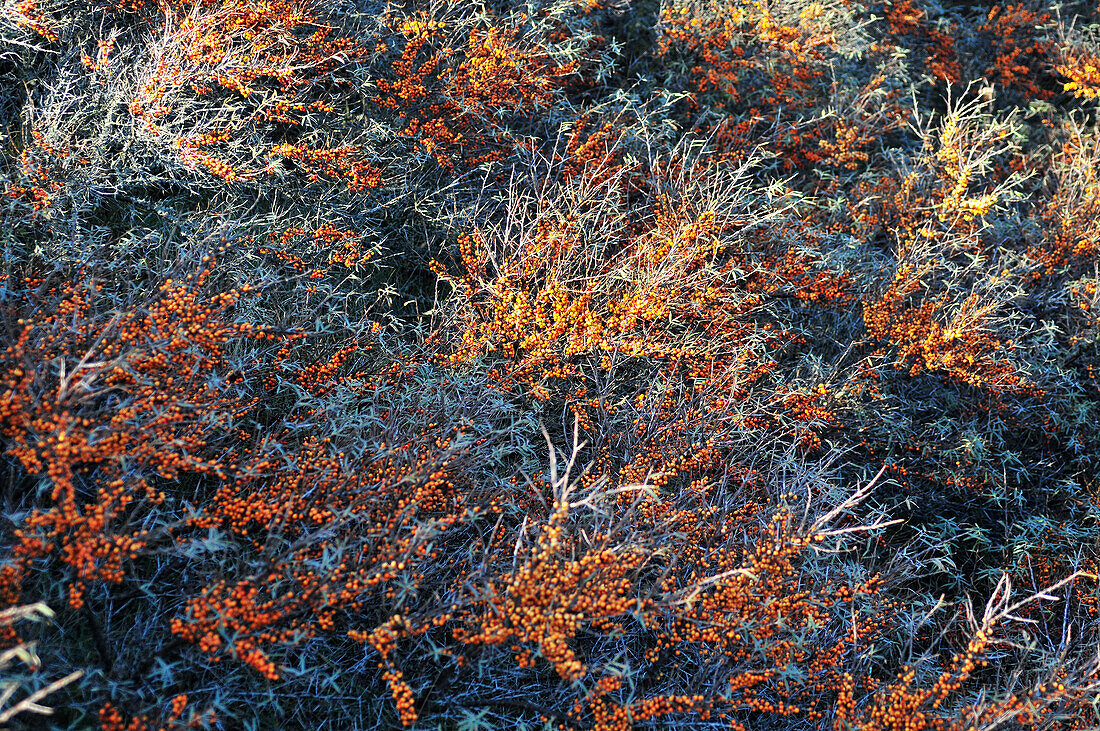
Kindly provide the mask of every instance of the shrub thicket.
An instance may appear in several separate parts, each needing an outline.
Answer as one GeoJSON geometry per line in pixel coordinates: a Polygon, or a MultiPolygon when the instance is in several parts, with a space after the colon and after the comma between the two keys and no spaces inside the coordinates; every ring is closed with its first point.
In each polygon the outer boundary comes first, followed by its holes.
{"type": "Polygon", "coordinates": [[[1091,2],[941,5],[930,0],[397,0],[5,0],[0,17],[0,472],[0,725],[140,731],[155,728],[691,728],[951,731],[1100,728],[1100,432],[1100,7],[1091,2]]]}

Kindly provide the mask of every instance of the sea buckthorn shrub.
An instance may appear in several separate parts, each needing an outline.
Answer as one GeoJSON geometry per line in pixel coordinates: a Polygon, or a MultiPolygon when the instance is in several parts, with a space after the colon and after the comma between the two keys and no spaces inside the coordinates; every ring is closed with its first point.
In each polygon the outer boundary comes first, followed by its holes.
{"type": "MultiPolygon", "coordinates": [[[[977,73],[994,81],[1003,95],[1015,93],[1028,100],[1048,100],[1056,96],[1050,84],[1050,69],[1044,67],[1055,46],[1051,33],[1056,27],[1052,14],[1039,7],[1019,3],[990,6],[984,21],[978,26],[974,41],[988,43],[996,53],[991,63],[977,73]]],[[[976,54],[973,58],[984,59],[986,54],[976,54]]],[[[962,44],[967,51],[969,44],[962,44]]]]}
{"type": "Polygon", "coordinates": [[[499,161],[521,142],[512,127],[538,118],[548,111],[554,99],[576,74],[580,63],[556,58],[552,50],[522,18],[504,18],[488,24],[461,18],[433,18],[426,14],[392,18],[385,40],[380,40],[376,50],[386,54],[394,38],[400,40],[400,57],[394,58],[390,73],[375,80],[378,94],[374,102],[397,117],[398,134],[411,140],[414,153],[424,154],[449,173],[455,171],[456,161],[469,168],[499,161]]]}
{"type": "Polygon", "coordinates": [[[1094,3],[938,3],[919,0],[492,0],[487,2],[335,0],[7,0],[0,17],[0,726],[22,728],[382,728],[971,730],[1095,728],[1100,722],[1100,545],[1097,420],[1100,416],[1100,192],[1095,67],[1100,8],[1094,3]]]}
{"type": "MultiPolygon", "coordinates": [[[[830,97],[838,93],[837,80],[843,78],[845,90],[880,84],[886,77],[878,78],[873,71],[887,60],[870,35],[869,9],[855,3],[737,3],[662,2],[656,49],[662,63],[654,72],[662,75],[663,85],[682,94],[682,117],[715,141],[719,153],[737,158],[764,138],[770,139],[774,166],[784,174],[828,159],[845,166],[860,158],[860,129],[829,114],[830,97]]],[[[890,87],[898,77],[890,76],[890,87]]]]}
{"type": "Polygon", "coordinates": [[[1062,27],[1056,50],[1054,70],[1063,81],[1063,90],[1078,99],[1093,101],[1100,95],[1100,81],[1097,64],[1098,56],[1098,41],[1094,25],[1086,27],[1071,26],[1067,29],[1062,27]]]}
{"type": "MultiPolygon", "coordinates": [[[[305,131],[323,129],[338,133],[341,126],[330,115],[350,81],[345,70],[363,54],[353,38],[341,34],[320,9],[307,3],[157,2],[117,3],[52,3],[39,9],[57,20],[58,44],[66,49],[58,60],[59,81],[110,89],[112,114],[105,120],[138,145],[163,158],[163,165],[218,179],[219,186],[277,174],[276,163],[281,156],[276,137],[296,137],[305,131]],[[115,108],[121,99],[125,99],[125,111],[115,108]],[[73,79],[82,72],[88,79],[73,79]]],[[[310,150],[319,156],[336,155],[350,167],[331,174],[355,186],[377,184],[371,152],[318,142],[310,150]]]]}

